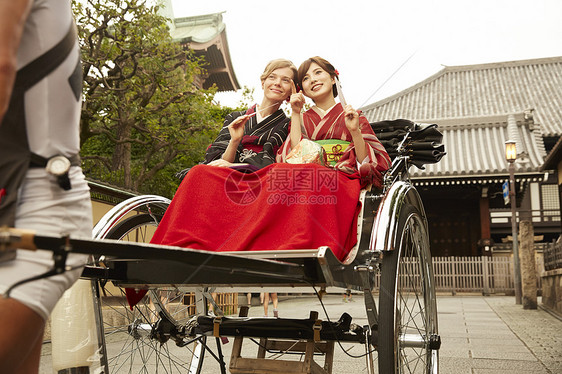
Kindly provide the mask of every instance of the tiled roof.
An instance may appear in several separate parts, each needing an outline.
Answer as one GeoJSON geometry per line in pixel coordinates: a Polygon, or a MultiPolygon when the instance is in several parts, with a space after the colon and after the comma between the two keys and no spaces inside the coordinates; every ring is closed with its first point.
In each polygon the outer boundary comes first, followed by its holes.
{"type": "Polygon", "coordinates": [[[194,50],[198,57],[202,56],[208,64],[205,67],[207,73],[203,78],[203,88],[208,88],[215,84],[217,85],[219,91],[225,91],[238,90],[240,86],[235,75],[231,60],[226,34],[226,27],[222,19],[222,13],[209,14],[190,17],[175,18],[171,27],[170,33],[173,39],[194,50]]]}
{"type": "Polygon", "coordinates": [[[450,118],[490,116],[509,113],[518,113],[534,108],[534,123],[540,125],[544,137],[554,137],[562,135],[562,57],[549,58],[485,64],[447,67],[423,81],[401,92],[362,108],[370,122],[400,118],[405,118],[418,122],[425,122],[431,118],[450,118]]]}
{"type": "Polygon", "coordinates": [[[545,159],[545,161],[540,170],[556,170],[557,166],[562,160],[562,137],[560,137],[554,146],[545,159]]]}
{"type": "Polygon", "coordinates": [[[215,14],[201,15],[189,17],[175,18],[174,21],[174,27],[171,31],[171,35],[174,40],[183,40],[187,39],[194,42],[202,44],[207,43],[216,38],[219,34],[225,30],[225,25],[222,21],[222,13],[217,13],[215,14]]]}
{"type": "Polygon", "coordinates": [[[514,113],[514,114],[468,118],[438,119],[427,121],[438,124],[438,129],[443,135],[443,142],[447,154],[438,163],[426,165],[424,170],[420,170],[414,167],[410,170],[413,179],[469,179],[474,180],[493,177],[505,177],[509,173],[508,164],[505,158],[505,140],[515,140],[517,147],[517,159],[515,163],[516,171],[519,177],[526,174],[531,175],[540,175],[539,168],[543,163],[546,156],[540,127],[534,124],[528,113],[514,113]]]}

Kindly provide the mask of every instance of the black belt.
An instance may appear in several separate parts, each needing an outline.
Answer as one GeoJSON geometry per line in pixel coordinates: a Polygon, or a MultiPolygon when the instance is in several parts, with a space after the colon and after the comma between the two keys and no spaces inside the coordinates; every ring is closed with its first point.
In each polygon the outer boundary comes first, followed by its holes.
{"type": "MultiPolygon", "coordinates": [[[[41,156],[34,153],[32,153],[31,156],[29,167],[32,168],[39,168],[37,167],[45,168],[50,158],[46,158],[41,156]]],[[[81,164],[81,160],[79,154],[74,155],[69,157],[65,157],[70,161],[71,166],[80,166],[81,164]]]]}
{"type": "Polygon", "coordinates": [[[68,157],[61,156],[59,155],[48,158],[43,157],[34,153],[31,153],[29,168],[45,168],[51,174],[57,177],[57,181],[60,187],[66,190],[71,190],[71,185],[68,173],[70,166],[80,166],[80,158],[79,154],[68,157]],[[53,171],[49,169],[48,165],[50,160],[58,159],[60,161],[61,157],[64,164],[68,166],[62,170],[53,171]]]}

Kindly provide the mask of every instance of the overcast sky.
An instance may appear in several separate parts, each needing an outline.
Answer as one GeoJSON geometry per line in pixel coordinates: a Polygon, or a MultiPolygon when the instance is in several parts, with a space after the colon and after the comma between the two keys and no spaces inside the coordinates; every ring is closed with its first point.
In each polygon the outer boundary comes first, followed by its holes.
{"type": "MultiPolygon", "coordinates": [[[[343,1],[323,0],[292,0],[276,1],[254,0],[212,0],[200,1],[172,0],[175,17],[184,17],[225,11],[223,15],[232,62],[240,86],[256,87],[255,100],[260,101],[262,96],[259,77],[268,61],[281,57],[291,59],[296,66],[309,57],[319,55],[330,61],[339,71],[343,91],[348,102],[357,108],[385,98],[411,86],[438,72],[444,66],[465,65],[549,57],[562,56],[562,0],[347,0],[343,1]]],[[[216,97],[225,105],[234,106],[240,99],[239,92],[216,97]]]]}

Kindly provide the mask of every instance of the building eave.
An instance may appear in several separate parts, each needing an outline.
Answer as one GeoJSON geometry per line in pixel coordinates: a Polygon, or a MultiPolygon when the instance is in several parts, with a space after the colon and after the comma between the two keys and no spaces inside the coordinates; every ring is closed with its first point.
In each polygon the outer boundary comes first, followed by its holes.
{"type": "Polygon", "coordinates": [[[508,175],[508,164],[505,158],[505,141],[509,139],[516,141],[517,146],[518,158],[515,164],[516,173],[540,173],[540,167],[544,161],[545,154],[540,127],[533,123],[526,112],[490,116],[431,119],[425,122],[438,124],[437,128],[443,135],[443,142],[446,154],[438,163],[425,165],[425,170],[413,169],[411,174],[413,178],[436,178],[443,177],[447,178],[468,177],[492,175],[508,175]]]}
{"type": "Polygon", "coordinates": [[[172,39],[185,47],[193,50],[197,56],[203,57],[207,64],[205,67],[206,73],[201,78],[201,87],[206,89],[216,85],[219,91],[232,91],[240,89],[241,87],[236,77],[230,54],[226,32],[226,26],[222,20],[222,16],[223,12],[190,17],[174,18],[174,26],[171,31],[172,39]]]}
{"type": "Polygon", "coordinates": [[[544,163],[541,167],[541,170],[555,170],[560,162],[562,161],[562,137],[560,137],[553,148],[549,153],[546,158],[544,163]]]}

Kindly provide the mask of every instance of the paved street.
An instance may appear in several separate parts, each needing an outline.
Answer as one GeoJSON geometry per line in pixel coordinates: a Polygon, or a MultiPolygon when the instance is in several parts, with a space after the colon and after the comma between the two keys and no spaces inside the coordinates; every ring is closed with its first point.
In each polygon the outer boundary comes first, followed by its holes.
{"type": "Polygon", "coordinates": [[[456,297],[438,297],[439,326],[442,339],[441,360],[441,373],[466,373],[483,374],[562,373],[562,322],[543,310],[523,310],[520,305],[516,305],[514,297],[456,297]]]}
{"type": "MultiPolygon", "coordinates": [[[[440,354],[440,374],[521,374],[525,373],[542,374],[562,374],[562,321],[543,310],[523,310],[520,305],[516,305],[514,297],[498,296],[438,296],[439,327],[442,343],[440,354]]],[[[343,303],[340,295],[329,295],[323,300],[331,319],[337,320],[345,310],[354,317],[354,322],[360,325],[366,323],[361,295],[354,295],[354,302],[343,303]]],[[[300,297],[281,301],[279,305],[280,316],[303,318],[307,317],[310,310],[316,310],[323,318],[323,309],[315,297],[300,297]]],[[[354,359],[345,355],[337,346],[334,361],[334,373],[364,372],[364,363],[362,359],[354,359]]],[[[52,374],[50,367],[50,346],[45,344],[40,374],[52,374]]],[[[219,373],[217,366],[210,357],[205,360],[205,373],[219,373]]],[[[262,306],[253,306],[250,310],[250,316],[263,316],[262,306]]],[[[229,358],[233,340],[232,337],[229,343],[223,346],[225,356],[229,358]]],[[[252,343],[247,342],[242,352],[252,343]]]]}

